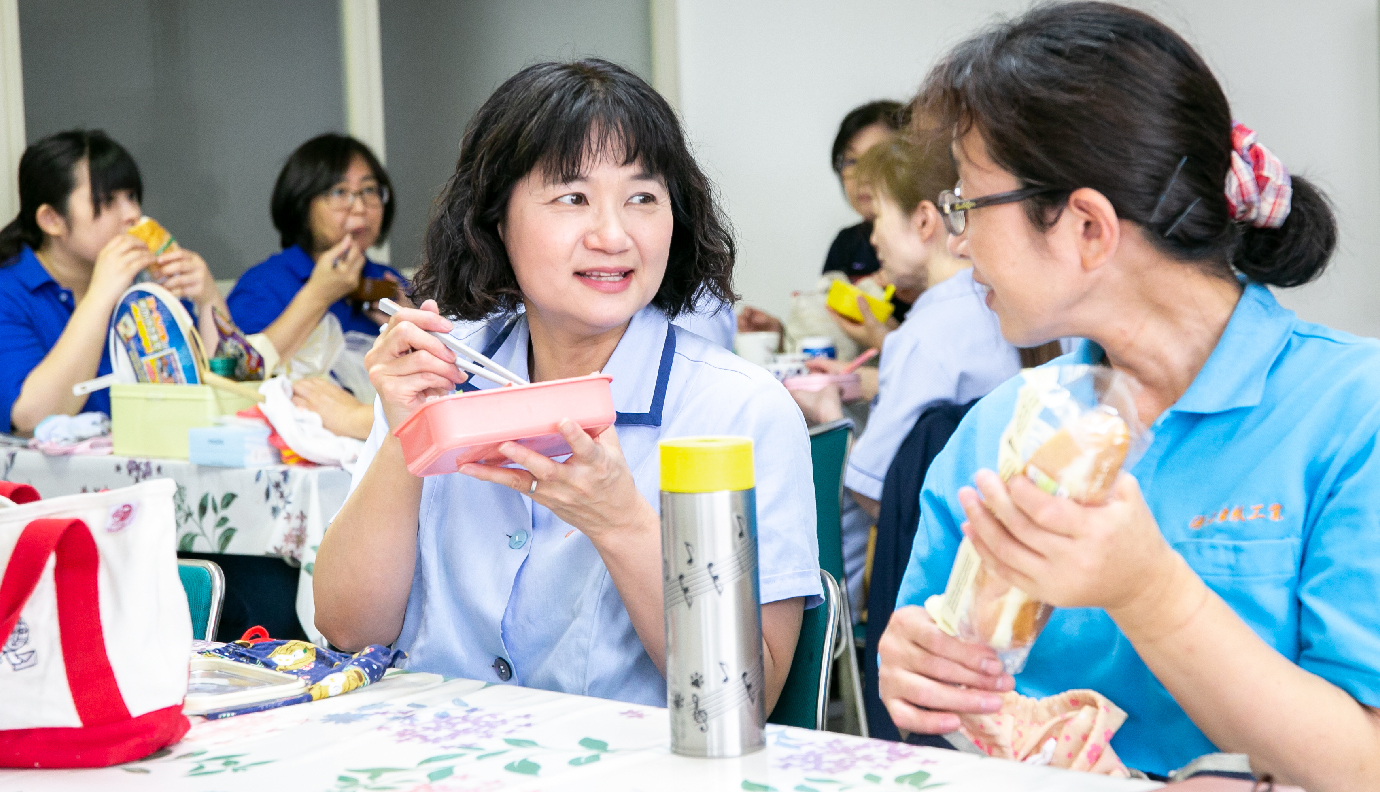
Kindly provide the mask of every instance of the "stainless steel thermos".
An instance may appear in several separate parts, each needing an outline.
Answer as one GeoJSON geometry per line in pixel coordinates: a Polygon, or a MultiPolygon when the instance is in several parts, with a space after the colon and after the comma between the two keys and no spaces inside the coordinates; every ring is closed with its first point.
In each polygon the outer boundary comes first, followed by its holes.
{"type": "Polygon", "coordinates": [[[755,511],[754,471],[751,439],[743,437],[700,437],[661,441],[661,515],[665,625],[667,646],[666,673],[673,753],[700,757],[734,757],[764,748],[765,704],[755,511]]]}

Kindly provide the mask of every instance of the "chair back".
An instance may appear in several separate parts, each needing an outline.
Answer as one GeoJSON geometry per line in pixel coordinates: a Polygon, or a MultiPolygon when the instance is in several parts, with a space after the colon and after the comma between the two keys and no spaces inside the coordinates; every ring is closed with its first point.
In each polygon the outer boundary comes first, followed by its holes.
{"type": "Polygon", "coordinates": [[[201,640],[212,640],[219,622],[225,590],[224,575],[218,564],[205,560],[179,559],[179,575],[187,597],[192,623],[194,637],[201,640]]]}
{"type": "Polygon", "coordinates": [[[842,595],[837,583],[829,572],[821,569],[821,581],[824,592],[824,602],[818,606],[804,611],[801,627],[788,676],[776,706],[768,718],[769,723],[819,730],[825,727],[830,678],[834,654],[833,650],[839,634],[842,595]]]}
{"type": "Polygon", "coordinates": [[[920,518],[920,496],[924,479],[933,460],[942,450],[976,400],[965,404],[936,404],[923,411],[900,446],[888,469],[884,482],[877,525],[877,535],[867,605],[868,611],[863,662],[864,684],[863,694],[870,737],[899,741],[900,734],[880,700],[878,689],[877,646],[894,610],[899,588],[909,562],[920,518]]]}
{"type": "Polygon", "coordinates": [[[841,586],[844,579],[841,516],[845,464],[852,444],[853,422],[849,419],[842,419],[810,428],[810,438],[816,508],[820,567],[831,575],[841,586]]]}

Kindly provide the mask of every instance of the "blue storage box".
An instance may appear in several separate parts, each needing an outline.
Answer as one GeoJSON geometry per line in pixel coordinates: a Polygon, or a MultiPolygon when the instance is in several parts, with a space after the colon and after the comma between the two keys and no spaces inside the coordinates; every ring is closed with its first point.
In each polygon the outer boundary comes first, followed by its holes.
{"type": "Polygon", "coordinates": [[[280,463],[278,453],[268,442],[270,430],[267,426],[232,425],[188,429],[189,447],[189,460],[195,464],[237,468],[273,465],[280,463]]]}

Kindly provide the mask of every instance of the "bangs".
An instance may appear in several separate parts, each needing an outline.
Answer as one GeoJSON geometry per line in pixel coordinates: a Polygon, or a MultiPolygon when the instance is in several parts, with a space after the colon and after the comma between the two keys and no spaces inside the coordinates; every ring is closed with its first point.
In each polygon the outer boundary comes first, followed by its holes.
{"type": "Polygon", "coordinates": [[[142,181],[136,164],[127,150],[102,133],[96,132],[88,136],[87,157],[92,200],[96,215],[111,203],[115,193],[124,190],[130,191],[138,202],[142,203],[142,181]]]}
{"type": "Polygon", "coordinates": [[[523,126],[512,166],[522,175],[538,169],[548,184],[566,183],[586,176],[593,165],[605,159],[624,166],[639,164],[648,174],[669,183],[675,181],[677,154],[685,149],[683,140],[671,110],[657,94],[652,94],[662,107],[651,106],[646,92],[600,75],[578,74],[577,68],[552,77],[565,85],[548,93],[523,126]]]}

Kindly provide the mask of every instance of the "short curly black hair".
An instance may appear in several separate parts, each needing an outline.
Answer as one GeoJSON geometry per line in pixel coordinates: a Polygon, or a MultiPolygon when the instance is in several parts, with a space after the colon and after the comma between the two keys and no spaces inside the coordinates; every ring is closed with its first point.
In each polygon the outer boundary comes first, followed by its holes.
{"type": "Polygon", "coordinates": [[[693,159],[676,115],[664,99],[643,80],[622,67],[602,59],[585,59],[566,63],[550,62],[531,65],[504,82],[477,112],[464,133],[458,165],[434,204],[424,241],[423,260],[411,293],[417,299],[435,298],[442,314],[469,321],[515,310],[523,297],[499,231],[514,185],[538,167],[553,183],[577,180],[591,160],[610,153],[665,181],[670,197],[674,225],[666,272],[652,303],[672,318],[692,310],[699,299],[710,298],[730,304],[736,299],[731,283],[736,248],[730,227],[718,208],[712,185],[693,159]]]}

